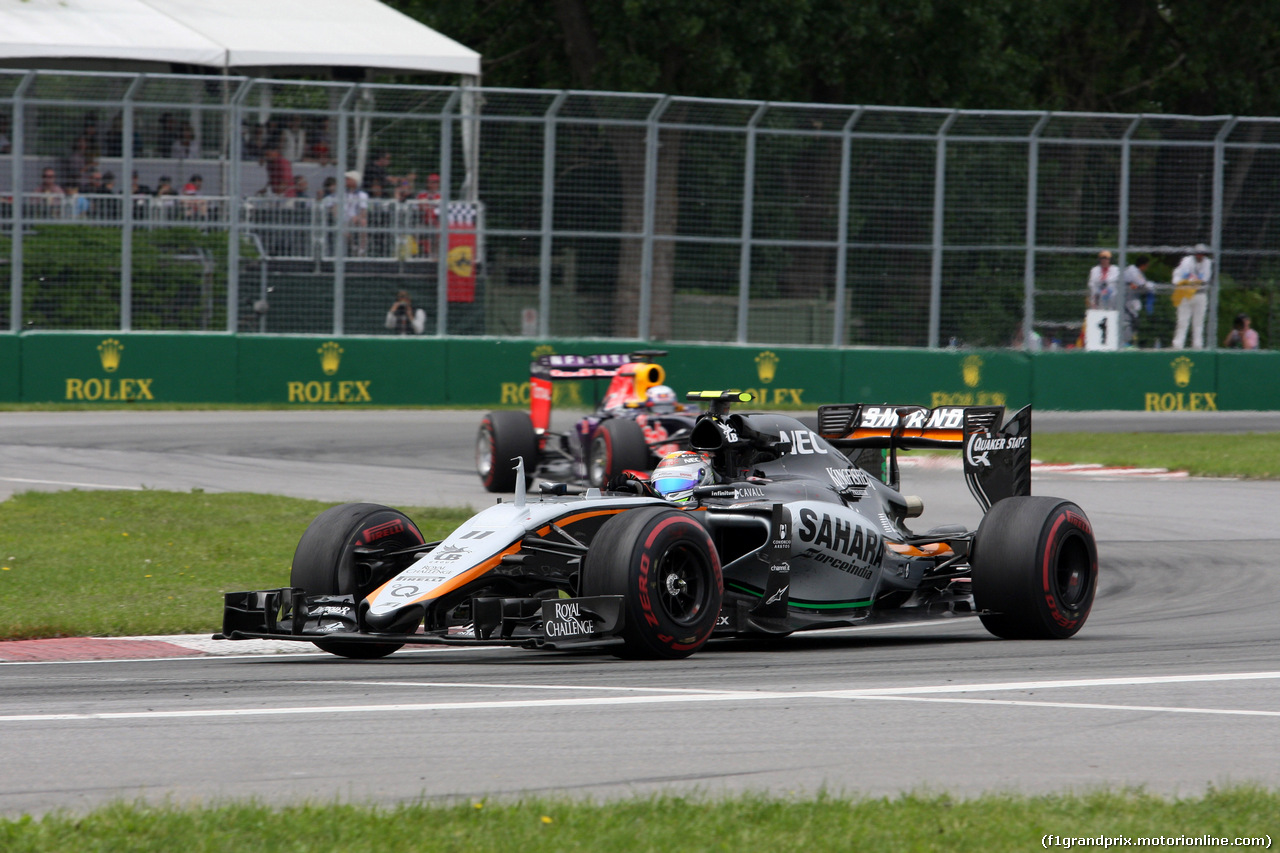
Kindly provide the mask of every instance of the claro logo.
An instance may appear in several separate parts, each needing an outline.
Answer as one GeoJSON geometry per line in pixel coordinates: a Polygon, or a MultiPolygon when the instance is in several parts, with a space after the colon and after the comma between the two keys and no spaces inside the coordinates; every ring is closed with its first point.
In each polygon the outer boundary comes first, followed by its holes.
{"type": "MultiPolygon", "coordinates": [[[[287,382],[287,401],[293,403],[372,403],[370,387],[372,380],[294,380],[287,382]]],[[[340,370],[344,350],[336,341],[326,341],[316,350],[322,372],[327,376],[333,376],[340,370]]]]}
{"type": "MultiPolygon", "coordinates": [[[[129,402],[155,400],[152,389],[153,378],[108,377],[104,378],[91,377],[87,378],[66,378],[65,383],[65,401],[100,401],[129,402]]],[[[97,347],[99,364],[105,373],[115,373],[121,367],[125,345],[116,338],[106,338],[97,347]]]]}

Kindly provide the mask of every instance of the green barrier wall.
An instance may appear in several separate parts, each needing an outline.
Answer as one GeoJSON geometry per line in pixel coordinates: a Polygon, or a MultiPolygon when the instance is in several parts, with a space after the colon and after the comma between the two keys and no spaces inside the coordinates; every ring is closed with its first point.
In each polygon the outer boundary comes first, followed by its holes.
{"type": "Polygon", "coordinates": [[[245,336],[239,338],[237,381],[240,402],[309,405],[442,405],[449,402],[445,395],[446,342],[439,339],[406,337],[373,337],[245,336]]]}
{"type": "MultiPolygon", "coordinates": [[[[529,363],[542,353],[626,352],[644,348],[665,349],[666,382],[678,392],[735,388],[754,392],[759,407],[812,408],[824,403],[853,402],[929,405],[1003,405],[1013,410],[1029,403],[1039,409],[1159,411],[1280,410],[1280,352],[1133,350],[1116,353],[1066,351],[1029,354],[1003,350],[836,349],[718,345],[668,345],[630,341],[607,341],[358,336],[233,335],[188,333],[30,332],[0,337],[0,402],[144,403],[256,403],[309,406],[375,406],[456,405],[526,407],[529,403],[529,363]]],[[[570,408],[591,407],[602,396],[607,380],[555,384],[556,406],[570,408]]]]}
{"type": "Polygon", "coordinates": [[[1031,403],[1032,359],[1022,352],[998,350],[967,351],[963,350],[868,349],[844,351],[843,356],[843,379],[839,402],[855,402],[922,405],[1002,405],[1015,410],[1031,403]]]}
{"type": "Polygon", "coordinates": [[[21,339],[15,335],[0,335],[0,402],[15,402],[21,399],[21,339]]]}
{"type": "Polygon", "coordinates": [[[1218,393],[1218,355],[1215,351],[1131,350],[1115,353],[1077,352],[1051,352],[1037,354],[1034,359],[1032,405],[1040,409],[1083,410],[1210,411],[1222,408],[1218,393]]]}
{"type": "Polygon", "coordinates": [[[106,403],[173,403],[177,402],[222,403],[236,401],[236,339],[233,335],[190,333],[72,333],[32,332],[21,335],[21,400],[27,402],[106,403]]]}
{"type": "Polygon", "coordinates": [[[1237,351],[1222,351],[1217,354],[1217,407],[1224,410],[1280,410],[1280,352],[1266,351],[1247,352],[1237,351]]]}

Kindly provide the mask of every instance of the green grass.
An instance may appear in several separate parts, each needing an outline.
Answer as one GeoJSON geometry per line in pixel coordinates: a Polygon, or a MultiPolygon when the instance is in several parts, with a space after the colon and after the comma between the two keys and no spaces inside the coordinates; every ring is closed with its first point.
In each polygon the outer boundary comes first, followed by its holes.
{"type": "MultiPolygon", "coordinates": [[[[236,493],[209,494],[156,491],[23,492],[0,504],[0,639],[192,633],[210,633],[220,628],[223,592],[288,586],[293,549],[312,518],[333,504],[273,496],[236,493]]],[[[442,538],[472,513],[466,510],[398,507],[417,522],[428,540],[442,538]]]]}
{"type": "Polygon", "coordinates": [[[504,803],[482,801],[449,805],[415,804],[384,808],[334,804],[313,804],[278,808],[252,803],[196,808],[116,804],[79,816],[63,814],[0,821],[0,848],[9,853],[92,853],[102,851],[212,853],[216,851],[267,853],[434,853],[438,851],[517,851],[521,853],[733,851],[820,853],[824,851],[1026,851],[1041,848],[1045,834],[1074,838],[1261,837],[1277,832],[1280,793],[1242,786],[1188,798],[1164,798],[1136,791],[1040,796],[990,795],[965,801],[942,795],[909,794],[891,800],[833,797],[782,798],[753,794],[717,799],[665,795],[602,804],[553,799],[504,803]]]}
{"type": "Polygon", "coordinates": [[[1196,476],[1256,478],[1274,479],[1280,477],[1280,433],[1217,434],[1167,433],[1094,434],[1090,433],[1055,433],[1037,434],[1033,433],[1032,445],[1034,458],[1048,462],[1093,463],[1167,468],[1171,470],[1185,470],[1196,476]]]}

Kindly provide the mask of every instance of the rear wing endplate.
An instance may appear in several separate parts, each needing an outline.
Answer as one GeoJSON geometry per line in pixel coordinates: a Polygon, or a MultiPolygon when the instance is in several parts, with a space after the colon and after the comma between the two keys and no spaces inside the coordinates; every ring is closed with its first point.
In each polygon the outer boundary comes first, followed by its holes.
{"type": "Polygon", "coordinates": [[[985,513],[996,502],[1006,497],[1030,494],[1031,430],[1031,410],[1028,405],[1004,422],[1004,406],[936,407],[839,404],[818,407],[818,423],[820,435],[837,448],[886,448],[890,450],[891,478],[896,481],[896,450],[933,448],[961,450],[966,483],[985,513]]]}

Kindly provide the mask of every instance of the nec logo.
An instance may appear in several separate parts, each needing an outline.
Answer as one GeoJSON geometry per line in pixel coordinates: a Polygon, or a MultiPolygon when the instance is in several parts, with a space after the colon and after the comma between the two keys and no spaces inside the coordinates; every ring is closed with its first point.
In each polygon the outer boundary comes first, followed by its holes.
{"type": "Polygon", "coordinates": [[[818,444],[818,437],[813,432],[806,430],[799,430],[787,431],[780,431],[780,440],[791,444],[791,453],[800,455],[827,454],[828,450],[818,444]]]}

